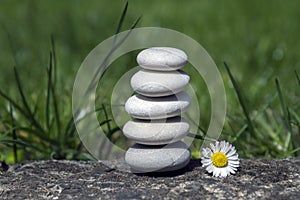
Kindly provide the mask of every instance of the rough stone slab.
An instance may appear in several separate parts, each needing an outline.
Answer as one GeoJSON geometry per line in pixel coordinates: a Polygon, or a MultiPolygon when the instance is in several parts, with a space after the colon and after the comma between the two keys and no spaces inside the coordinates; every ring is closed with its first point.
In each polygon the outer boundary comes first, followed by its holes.
{"type": "Polygon", "coordinates": [[[24,164],[18,164],[10,166],[9,171],[0,173],[0,199],[112,199],[300,199],[300,158],[292,158],[294,159],[276,160],[255,159],[253,160],[241,160],[241,167],[236,175],[223,179],[215,178],[206,173],[201,166],[200,160],[192,160],[187,167],[180,171],[171,173],[143,175],[137,175],[129,173],[129,168],[122,161],[106,162],[46,161],[33,162],[24,164]],[[103,163],[111,166],[106,167],[103,163]]]}

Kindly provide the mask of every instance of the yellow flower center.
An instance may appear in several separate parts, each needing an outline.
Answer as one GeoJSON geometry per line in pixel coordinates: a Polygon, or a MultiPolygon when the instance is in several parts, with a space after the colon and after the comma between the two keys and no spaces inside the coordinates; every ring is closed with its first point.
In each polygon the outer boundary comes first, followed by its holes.
{"type": "Polygon", "coordinates": [[[217,152],[213,154],[211,159],[213,163],[216,167],[225,167],[227,165],[228,161],[228,160],[225,154],[221,152],[217,152]]]}

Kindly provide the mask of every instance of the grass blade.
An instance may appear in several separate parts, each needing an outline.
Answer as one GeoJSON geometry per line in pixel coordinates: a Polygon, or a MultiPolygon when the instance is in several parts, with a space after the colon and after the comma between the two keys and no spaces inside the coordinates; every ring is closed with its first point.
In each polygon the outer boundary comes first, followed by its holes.
{"type": "Polygon", "coordinates": [[[71,131],[75,125],[74,122],[75,124],[75,118],[74,120],[73,115],[69,120],[65,129],[64,134],[67,135],[71,135],[69,134],[73,131],[71,131]]]}
{"type": "Polygon", "coordinates": [[[1,96],[7,101],[14,107],[18,110],[19,110],[20,113],[26,118],[28,118],[28,115],[26,111],[22,109],[20,105],[19,105],[12,99],[1,90],[0,91],[0,96],[1,96]]]}
{"type": "Polygon", "coordinates": [[[110,122],[112,122],[112,119],[107,119],[109,120],[105,120],[98,124],[100,125],[98,126],[102,126],[110,122]]]}
{"type": "Polygon", "coordinates": [[[61,124],[59,112],[59,108],[56,95],[55,90],[53,86],[53,84],[50,85],[52,86],[51,89],[53,102],[54,112],[57,128],[57,134],[62,136],[63,139],[63,134],[59,132],[61,132],[61,124]]]}
{"type": "Polygon", "coordinates": [[[45,133],[44,129],[42,127],[36,120],[30,108],[23,91],[22,86],[18,72],[16,67],[14,65],[14,73],[17,84],[17,86],[19,93],[21,97],[21,99],[27,113],[28,113],[28,117],[35,127],[36,126],[41,132],[45,133]]]}
{"type": "MultiPolygon", "coordinates": [[[[2,91],[0,89],[0,96],[1,96],[6,100],[8,101],[10,105],[11,105],[15,108],[27,119],[31,119],[31,115],[30,117],[27,112],[24,110],[13,100],[2,91]]],[[[15,127],[16,130],[24,130],[26,132],[34,133],[34,135],[45,140],[49,140],[49,138],[45,137],[45,135],[39,131],[33,130],[35,129],[17,128],[15,127]]],[[[32,121],[31,123],[33,123],[32,121]]],[[[49,142],[51,142],[50,140],[49,142]]]]}
{"type": "Polygon", "coordinates": [[[226,62],[224,62],[225,67],[232,83],[238,98],[240,104],[242,108],[247,121],[248,126],[249,130],[250,133],[254,136],[255,134],[254,127],[252,123],[252,121],[249,114],[246,104],[240,89],[230,70],[226,62]]]}
{"type": "Polygon", "coordinates": [[[108,121],[107,124],[108,133],[111,133],[111,128],[109,120],[108,114],[104,105],[105,104],[102,104],[102,108],[105,116],[105,121],[108,121]]]}
{"type": "Polygon", "coordinates": [[[289,111],[291,115],[295,118],[297,124],[300,124],[300,115],[298,115],[296,111],[290,108],[289,111]]]}
{"type": "Polygon", "coordinates": [[[1,140],[0,143],[3,144],[9,144],[16,145],[19,144],[17,145],[30,146],[28,145],[24,142],[16,140],[1,140]]]}
{"type": "Polygon", "coordinates": [[[192,133],[188,133],[187,136],[192,138],[201,140],[214,142],[217,140],[212,138],[206,137],[204,137],[200,135],[192,133]]]}
{"type": "MultiPolygon", "coordinates": [[[[65,133],[66,137],[70,137],[74,135],[72,134],[76,131],[75,122],[74,118],[72,117],[68,122],[66,127],[65,129],[65,133]]],[[[85,117],[83,117],[79,119],[78,118],[79,114],[75,113],[75,118],[77,123],[80,123],[85,117]]],[[[95,108],[95,112],[98,112],[102,110],[103,108],[101,107],[96,109],[95,108]]],[[[84,116],[86,116],[90,115],[94,113],[94,111],[91,111],[85,114],[87,115],[84,116]]],[[[106,119],[103,124],[103,122],[99,124],[101,125],[99,126],[101,126],[106,123],[107,123],[106,119]]],[[[109,121],[111,121],[110,119],[109,121]]]]}
{"type": "Polygon", "coordinates": [[[295,74],[298,81],[299,87],[300,85],[300,78],[296,70],[295,73],[295,74]]]}
{"type": "Polygon", "coordinates": [[[55,47],[55,43],[53,35],[51,35],[50,40],[51,40],[51,44],[50,59],[48,70],[48,84],[47,97],[47,101],[46,105],[47,105],[49,110],[46,112],[48,112],[47,117],[47,126],[49,129],[51,120],[50,117],[50,105],[51,97],[52,95],[52,100],[54,111],[54,121],[56,122],[56,126],[57,130],[56,133],[56,137],[61,136],[62,136],[61,139],[63,138],[63,135],[61,133],[61,122],[59,112],[59,107],[56,95],[55,86],[56,86],[57,74],[57,63],[55,47]]]}
{"type": "MultiPolygon", "coordinates": [[[[13,114],[13,109],[10,103],[9,107],[11,120],[11,124],[13,128],[12,131],[12,137],[15,142],[17,139],[16,130],[14,129],[15,125],[15,120],[13,114]]],[[[14,161],[16,164],[18,160],[17,155],[17,147],[16,143],[13,143],[13,149],[14,161]]]]}
{"type": "Polygon", "coordinates": [[[42,149],[37,147],[38,146],[35,146],[31,143],[18,140],[0,140],[0,144],[10,145],[11,144],[15,145],[14,144],[26,147],[29,147],[35,149],[40,152],[45,152],[46,154],[46,151],[42,149]]]}
{"type": "Polygon", "coordinates": [[[53,82],[55,85],[57,78],[57,61],[56,57],[55,44],[54,36],[52,34],[51,37],[51,48],[53,63],[53,82]]]}
{"type": "Polygon", "coordinates": [[[13,70],[14,68],[14,73],[17,84],[18,90],[21,97],[22,102],[25,108],[30,115],[32,113],[28,103],[25,96],[23,91],[22,86],[18,72],[16,67],[14,65],[13,70]]]}
{"type": "Polygon", "coordinates": [[[289,122],[290,120],[289,121],[290,115],[288,109],[288,108],[285,103],[284,100],[282,93],[282,91],[280,85],[280,84],[277,78],[275,80],[277,90],[279,97],[280,102],[282,111],[286,129],[291,132],[291,127],[289,122]]]}
{"type": "Polygon", "coordinates": [[[45,115],[47,128],[49,129],[50,125],[50,102],[51,94],[52,74],[52,54],[50,51],[50,57],[49,66],[47,70],[48,79],[47,90],[46,104],[46,108],[45,115]]]}
{"type": "MultiPolygon", "coordinates": [[[[39,106],[39,101],[36,101],[34,106],[33,107],[33,115],[36,116],[37,112],[38,114],[39,106]]],[[[42,93],[39,94],[37,99],[41,99],[42,93]]]]}
{"type": "Polygon", "coordinates": [[[240,137],[243,132],[247,129],[248,125],[249,124],[244,124],[242,127],[237,133],[231,141],[233,143],[240,137]]]}
{"type": "Polygon", "coordinates": [[[125,6],[122,13],[121,17],[118,23],[117,29],[116,30],[116,34],[120,33],[120,31],[124,22],[125,17],[128,9],[128,1],[126,1],[125,6]]]}
{"type": "Polygon", "coordinates": [[[298,148],[297,148],[291,151],[290,154],[294,154],[298,152],[299,150],[300,152],[300,147],[298,148]]]}
{"type": "Polygon", "coordinates": [[[188,133],[187,136],[192,138],[197,139],[204,140],[204,137],[196,134],[190,133],[188,133]]]}
{"type": "Polygon", "coordinates": [[[137,25],[141,19],[142,17],[142,15],[138,17],[134,22],[130,28],[130,29],[134,29],[137,25]]]}
{"type": "MultiPolygon", "coordinates": [[[[55,79],[53,81],[53,76],[55,77],[56,69],[56,62],[54,44],[54,40],[52,36],[51,38],[51,42],[52,50],[50,54],[50,59],[48,75],[49,80],[48,83],[48,89],[50,90],[51,94],[49,92],[49,101],[52,94],[52,101],[54,110],[54,114],[57,127],[57,133],[55,133],[59,136],[61,136],[61,140],[63,138],[63,134],[59,133],[61,132],[61,122],[59,112],[59,107],[56,95],[55,86],[56,84],[55,79]]],[[[49,104],[50,106],[50,101],[49,104]]],[[[48,114],[50,115],[50,113],[48,114]]],[[[50,120],[50,116],[49,117],[50,120]]],[[[62,142],[63,144],[63,141],[62,142]]]]}
{"type": "Polygon", "coordinates": [[[284,147],[285,151],[288,151],[288,149],[291,143],[291,139],[292,129],[291,125],[290,120],[291,119],[289,110],[284,101],[283,94],[282,96],[282,92],[279,81],[276,77],[275,81],[277,90],[278,93],[281,106],[281,107],[283,114],[285,129],[287,130],[287,134],[285,140],[284,147]]]}
{"type": "MultiPolygon", "coordinates": [[[[191,121],[193,124],[193,125],[197,126],[197,127],[200,132],[201,134],[202,132],[202,136],[206,136],[207,132],[203,129],[205,128],[203,128],[198,124],[200,123],[196,123],[192,117],[187,113],[186,112],[186,116],[190,122],[191,121]]],[[[197,132],[198,134],[198,131],[197,132]]]]}
{"type": "Polygon", "coordinates": [[[42,134],[37,130],[27,127],[16,127],[17,132],[18,131],[22,131],[26,133],[31,134],[36,137],[40,139],[44,142],[51,144],[52,146],[56,146],[57,143],[56,140],[49,138],[47,135],[43,134],[42,134]]]}
{"type": "Polygon", "coordinates": [[[11,54],[12,54],[15,65],[19,66],[18,63],[17,59],[16,58],[16,53],[13,43],[13,41],[9,32],[3,24],[0,25],[2,25],[2,29],[3,29],[6,35],[10,48],[11,54]]]}

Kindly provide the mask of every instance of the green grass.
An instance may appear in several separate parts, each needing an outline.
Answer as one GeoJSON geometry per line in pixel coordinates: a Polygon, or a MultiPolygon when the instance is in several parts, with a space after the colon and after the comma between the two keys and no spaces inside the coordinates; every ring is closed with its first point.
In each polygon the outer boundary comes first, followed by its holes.
{"type": "MultiPolygon", "coordinates": [[[[36,0],[25,2],[10,0],[2,0],[0,8],[0,42],[1,46],[0,61],[0,90],[2,98],[0,96],[0,144],[1,158],[11,162],[32,159],[66,158],[71,159],[90,159],[79,141],[72,119],[71,98],[73,83],[80,64],[92,48],[115,33],[130,28],[136,19],[143,15],[137,26],[156,26],[170,28],[186,34],[198,41],[210,54],[216,63],[223,77],[227,96],[227,115],[224,129],[221,138],[233,142],[242,157],[271,157],[280,158],[300,155],[300,102],[299,53],[300,43],[298,39],[300,14],[298,10],[300,3],[295,0],[284,2],[279,0],[267,1],[232,1],[204,0],[178,1],[170,0],[160,1],[156,0],[148,1],[131,0],[128,7],[124,7],[124,1],[95,0],[85,1],[81,0],[41,2],[36,0]],[[227,64],[224,68],[224,60],[227,64]]],[[[97,90],[98,97],[96,104],[99,108],[98,117],[105,131],[115,143],[126,148],[127,143],[114,122],[108,105],[114,84],[123,74],[136,64],[135,57],[139,52],[135,51],[120,58],[112,64],[103,77],[97,90]]],[[[200,104],[201,116],[200,127],[205,131],[209,123],[210,115],[210,101],[207,89],[201,77],[196,74],[192,66],[188,65],[185,69],[191,76],[191,84],[196,89],[200,104]]],[[[198,150],[201,140],[194,144],[194,153],[198,150]]]]}

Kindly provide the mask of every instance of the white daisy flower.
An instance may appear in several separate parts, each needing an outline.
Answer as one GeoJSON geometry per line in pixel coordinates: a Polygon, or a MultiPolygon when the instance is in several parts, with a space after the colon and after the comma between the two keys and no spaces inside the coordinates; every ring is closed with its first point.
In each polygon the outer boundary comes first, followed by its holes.
{"type": "Polygon", "coordinates": [[[201,162],[206,169],[209,173],[213,173],[213,176],[218,177],[225,177],[231,174],[235,174],[239,165],[239,158],[234,146],[225,141],[216,141],[215,146],[214,144],[210,144],[210,148],[203,148],[202,151],[202,155],[201,162]]]}

